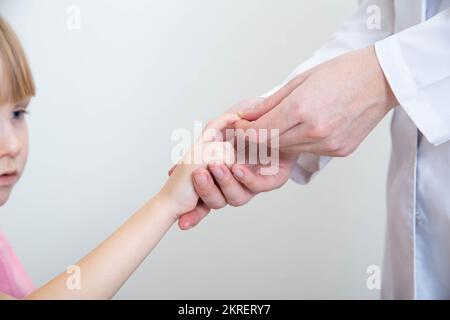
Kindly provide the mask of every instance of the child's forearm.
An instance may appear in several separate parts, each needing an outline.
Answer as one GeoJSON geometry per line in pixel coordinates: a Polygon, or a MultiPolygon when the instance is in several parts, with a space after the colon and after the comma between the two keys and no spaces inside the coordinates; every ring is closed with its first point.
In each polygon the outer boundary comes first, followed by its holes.
{"type": "Polygon", "coordinates": [[[71,289],[67,284],[71,274],[63,273],[27,297],[27,299],[108,299],[112,297],[152,250],[176,220],[171,208],[171,203],[160,196],[156,196],[147,203],[113,234],[90,253],[75,265],[80,272],[80,289],[71,289]]]}

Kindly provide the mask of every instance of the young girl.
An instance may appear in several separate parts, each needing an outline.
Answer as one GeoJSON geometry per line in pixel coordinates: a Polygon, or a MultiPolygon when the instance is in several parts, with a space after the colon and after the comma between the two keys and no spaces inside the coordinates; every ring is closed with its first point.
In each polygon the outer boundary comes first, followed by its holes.
{"type": "MultiPolygon", "coordinates": [[[[78,262],[72,268],[79,276],[79,283],[75,283],[72,273],[63,272],[45,285],[35,290],[11,248],[0,233],[0,299],[107,299],[112,297],[151,251],[168,230],[182,214],[191,211],[197,205],[198,197],[191,183],[191,173],[196,169],[207,164],[210,160],[229,160],[234,158],[231,143],[206,138],[206,131],[196,144],[184,157],[185,161],[177,166],[160,192],[146,203],[123,225],[100,245],[78,262]],[[191,161],[196,150],[209,150],[201,163],[191,161]],[[207,158],[214,155],[222,156],[218,159],[207,158]],[[225,146],[228,152],[223,152],[225,146]]],[[[22,174],[27,160],[28,146],[27,124],[24,115],[31,97],[35,95],[35,89],[30,71],[23,51],[17,37],[5,21],[0,16],[0,207],[7,201],[14,185],[22,174]]],[[[236,114],[226,114],[208,124],[207,128],[219,132],[240,119],[236,114]]]]}

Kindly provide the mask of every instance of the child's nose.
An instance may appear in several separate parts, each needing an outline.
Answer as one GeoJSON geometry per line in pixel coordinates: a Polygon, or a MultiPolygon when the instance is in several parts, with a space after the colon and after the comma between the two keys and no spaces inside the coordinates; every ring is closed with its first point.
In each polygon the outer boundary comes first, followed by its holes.
{"type": "Polygon", "coordinates": [[[21,145],[20,140],[17,134],[11,126],[7,125],[5,126],[1,126],[0,131],[0,157],[6,157],[4,156],[15,157],[19,153],[21,149],[21,145]]]}

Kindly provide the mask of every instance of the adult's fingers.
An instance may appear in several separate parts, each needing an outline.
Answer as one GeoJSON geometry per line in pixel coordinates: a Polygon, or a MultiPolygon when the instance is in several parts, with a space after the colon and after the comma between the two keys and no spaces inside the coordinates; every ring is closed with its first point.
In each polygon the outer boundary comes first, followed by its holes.
{"type": "Polygon", "coordinates": [[[309,129],[309,124],[305,123],[302,123],[294,127],[279,135],[279,148],[281,149],[296,145],[308,143],[314,143],[322,140],[326,137],[323,137],[320,132],[315,132],[309,129]]]}
{"type": "Polygon", "coordinates": [[[225,207],[227,204],[226,200],[221,191],[217,186],[209,171],[203,168],[194,171],[193,176],[193,181],[194,187],[197,193],[204,204],[208,207],[214,209],[219,209],[225,207]]]}
{"type": "Polygon", "coordinates": [[[290,99],[286,99],[279,105],[260,117],[260,118],[254,121],[240,120],[235,123],[235,128],[243,131],[247,136],[249,141],[253,143],[267,143],[274,131],[271,130],[278,130],[277,134],[280,135],[299,124],[300,120],[295,109],[297,108],[290,99]],[[266,139],[261,138],[262,129],[266,129],[266,139]]]}
{"type": "Polygon", "coordinates": [[[260,97],[256,97],[254,98],[249,98],[242,100],[235,104],[226,111],[226,113],[232,113],[239,114],[247,109],[250,109],[255,107],[256,105],[264,100],[264,98],[260,97]]]}
{"type": "Polygon", "coordinates": [[[224,139],[217,139],[218,134],[222,135],[222,131],[234,124],[237,121],[241,119],[240,116],[234,113],[226,113],[210,121],[205,128],[202,135],[202,141],[207,142],[220,140],[224,139]]]}
{"type": "Polygon", "coordinates": [[[178,221],[179,228],[182,230],[188,230],[196,226],[203,218],[207,216],[211,209],[207,206],[201,201],[199,201],[195,209],[181,216],[178,221]]]}
{"type": "Polygon", "coordinates": [[[281,186],[284,182],[282,178],[278,174],[270,175],[261,175],[250,170],[247,166],[237,164],[232,166],[232,172],[235,178],[243,185],[254,194],[269,191],[277,188],[281,186]]]}
{"type": "Polygon", "coordinates": [[[255,107],[245,109],[239,112],[240,117],[246,120],[251,121],[258,119],[265,114],[277,106],[295,90],[306,78],[306,74],[303,74],[296,77],[291,80],[272,95],[268,97],[254,106],[255,107]]]}
{"type": "Polygon", "coordinates": [[[254,195],[249,192],[243,187],[235,178],[231,172],[228,167],[223,164],[209,164],[208,168],[212,174],[226,200],[227,203],[233,206],[239,206],[243,205],[249,201],[254,195]]]}

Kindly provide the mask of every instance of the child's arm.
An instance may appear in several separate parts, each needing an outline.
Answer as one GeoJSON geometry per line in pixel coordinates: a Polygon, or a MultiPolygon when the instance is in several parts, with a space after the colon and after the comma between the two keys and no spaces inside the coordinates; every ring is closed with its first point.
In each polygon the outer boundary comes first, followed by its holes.
{"type": "MultiPolygon", "coordinates": [[[[193,209],[197,203],[198,197],[192,185],[191,178],[192,171],[204,165],[212,159],[204,159],[203,163],[180,164],[159,193],[148,202],[114,233],[90,253],[76,264],[80,271],[80,289],[70,290],[67,284],[73,275],[66,273],[61,274],[30,295],[25,299],[108,299],[113,296],[152,250],[180,215],[193,209]]],[[[235,115],[227,114],[211,122],[208,128],[221,130],[240,118],[235,115]]],[[[224,146],[226,142],[215,142],[216,146],[224,146]]],[[[192,150],[196,149],[200,144],[196,144],[192,150]]]]}
{"type": "Polygon", "coordinates": [[[30,295],[25,299],[108,299],[113,296],[151,251],[176,220],[170,200],[165,195],[160,193],[150,200],[123,225],[107,239],[75,265],[80,272],[80,289],[70,290],[68,284],[73,275],[66,273],[61,274],[30,295]]]}

